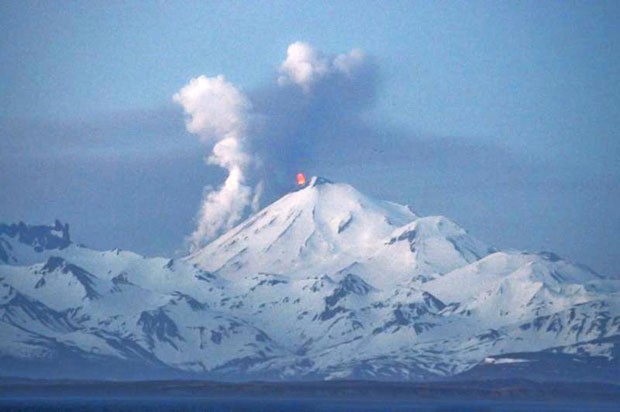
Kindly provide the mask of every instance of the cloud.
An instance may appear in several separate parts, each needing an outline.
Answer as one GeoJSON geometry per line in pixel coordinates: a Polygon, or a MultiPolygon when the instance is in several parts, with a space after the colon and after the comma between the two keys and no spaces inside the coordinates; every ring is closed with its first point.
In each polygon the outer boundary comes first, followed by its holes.
{"type": "Polygon", "coordinates": [[[287,50],[287,56],[284,62],[280,65],[278,81],[279,85],[295,84],[301,87],[305,93],[309,93],[313,85],[325,78],[335,74],[343,74],[347,76],[353,76],[357,70],[365,64],[365,57],[363,52],[358,49],[353,49],[349,54],[340,54],[331,59],[325,56],[308,43],[300,42],[290,44],[287,50]]]}
{"type": "Polygon", "coordinates": [[[310,90],[311,85],[326,75],[330,69],[329,64],[324,57],[319,54],[313,47],[306,43],[300,42],[295,42],[288,47],[286,60],[280,65],[280,77],[277,79],[280,85],[292,83],[299,85],[307,92],[310,90]]]}
{"type": "Polygon", "coordinates": [[[234,85],[226,81],[224,76],[220,75],[212,78],[201,76],[193,79],[174,96],[173,100],[183,106],[185,112],[188,116],[186,120],[186,127],[189,132],[196,134],[206,142],[213,139],[218,140],[224,137],[232,137],[238,140],[245,133],[251,108],[251,104],[244,94],[239,91],[234,85]]]}
{"type": "Polygon", "coordinates": [[[255,190],[247,184],[247,175],[253,164],[252,156],[247,153],[245,143],[250,122],[252,105],[245,95],[221,75],[212,78],[201,76],[193,79],[174,96],[173,100],[182,106],[186,114],[186,127],[188,131],[197,135],[203,143],[213,144],[211,155],[207,159],[207,163],[219,166],[227,170],[228,174],[224,183],[216,190],[208,187],[205,192],[198,216],[197,228],[190,237],[192,247],[196,248],[232,227],[243,217],[247,209],[258,203],[252,198],[255,190]]]}
{"type": "Polygon", "coordinates": [[[346,75],[351,76],[361,67],[365,64],[366,58],[364,54],[361,50],[357,49],[353,49],[350,53],[346,54],[341,54],[337,56],[333,61],[333,65],[336,70],[346,75]]]}

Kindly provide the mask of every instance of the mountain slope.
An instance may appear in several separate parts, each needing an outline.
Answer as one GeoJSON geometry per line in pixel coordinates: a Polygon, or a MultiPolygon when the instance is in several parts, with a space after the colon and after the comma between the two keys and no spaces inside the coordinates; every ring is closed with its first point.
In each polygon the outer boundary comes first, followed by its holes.
{"type": "Polygon", "coordinates": [[[472,238],[456,224],[443,217],[418,218],[409,208],[392,203],[371,199],[346,184],[334,183],[314,176],[307,187],[287,195],[187,258],[206,270],[225,276],[230,275],[237,279],[241,276],[261,272],[301,277],[335,273],[353,265],[362,271],[391,274],[375,281],[382,284],[396,284],[421,275],[431,276],[454,269],[488,254],[492,249],[472,238]]]}
{"type": "Polygon", "coordinates": [[[545,376],[543,365],[566,369],[573,379],[576,362],[596,365],[600,379],[618,381],[610,372],[618,361],[617,341],[620,337],[620,289],[617,280],[602,277],[585,267],[565,261],[554,254],[497,251],[474,238],[455,223],[442,216],[419,217],[406,207],[369,198],[348,185],[314,177],[308,186],[288,194],[203,248],[182,259],[148,258],[124,250],[96,251],[71,242],[67,225],[57,222],[52,226],[0,225],[0,374],[45,377],[197,377],[235,379],[348,379],[423,380],[462,376],[545,376]]]}

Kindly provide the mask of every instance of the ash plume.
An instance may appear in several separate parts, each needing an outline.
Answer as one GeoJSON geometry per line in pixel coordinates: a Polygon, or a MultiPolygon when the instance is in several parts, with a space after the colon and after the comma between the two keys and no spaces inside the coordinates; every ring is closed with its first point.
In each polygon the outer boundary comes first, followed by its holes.
{"type": "Polygon", "coordinates": [[[291,189],[295,173],[303,169],[313,174],[313,163],[327,152],[338,150],[355,141],[352,131],[359,130],[364,110],[374,101],[377,79],[375,64],[361,51],[356,48],[345,54],[326,55],[307,43],[295,42],[288,47],[286,57],[280,65],[275,81],[245,94],[222,76],[210,77],[200,76],[192,80],[174,96],[173,100],[182,106],[186,115],[186,128],[212,149],[207,162],[226,169],[228,174],[224,183],[216,188],[207,186],[197,219],[197,227],[190,237],[192,247],[197,248],[231,228],[248,214],[291,189]]]}

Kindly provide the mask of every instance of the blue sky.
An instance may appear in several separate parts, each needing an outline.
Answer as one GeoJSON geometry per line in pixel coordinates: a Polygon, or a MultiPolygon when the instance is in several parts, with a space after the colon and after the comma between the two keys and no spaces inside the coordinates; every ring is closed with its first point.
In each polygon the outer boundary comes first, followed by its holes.
{"type": "Polygon", "coordinates": [[[184,129],[182,110],[171,99],[192,77],[221,75],[252,96],[276,81],[278,68],[290,43],[302,39],[328,55],[359,48],[372,58],[378,73],[372,100],[355,116],[364,120],[364,127],[338,128],[340,135],[329,135],[329,127],[320,128],[322,149],[304,159],[304,168],[337,180],[344,180],[373,195],[409,204],[422,214],[446,214],[484,240],[498,246],[535,250],[552,250],[604,273],[618,274],[620,215],[618,120],[620,116],[620,7],[617,2],[228,2],[54,2],[0,2],[0,177],[2,181],[0,220],[50,221],[56,217],[71,222],[76,239],[99,248],[123,247],[150,254],[182,250],[184,237],[192,231],[204,185],[220,185],[225,174],[202,163],[208,150],[184,129]],[[361,142],[355,150],[345,150],[351,141],[361,142]],[[321,156],[338,147],[339,155],[321,156]]]}

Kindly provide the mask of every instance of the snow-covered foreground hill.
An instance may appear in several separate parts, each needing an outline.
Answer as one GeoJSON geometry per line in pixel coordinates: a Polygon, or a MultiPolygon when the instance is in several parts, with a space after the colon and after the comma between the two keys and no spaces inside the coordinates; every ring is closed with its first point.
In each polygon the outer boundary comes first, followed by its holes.
{"type": "Polygon", "coordinates": [[[218,379],[381,379],[405,380],[442,379],[457,376],[518,376],[618,380],[620,329],[620,282],[564,260],[553,254],[497,251],[471,236],[455,223],[442,216],[419,217],[405,206],[371,199],[349,186],[314,177],[307,187],[288,194],[185,259],[146,258],[128,251],[96,251],[71,242],[67,225],[56,222],[54,226],[0,225],[0,374],[10,376],[126,378],[202,377],[218,379]]]}

